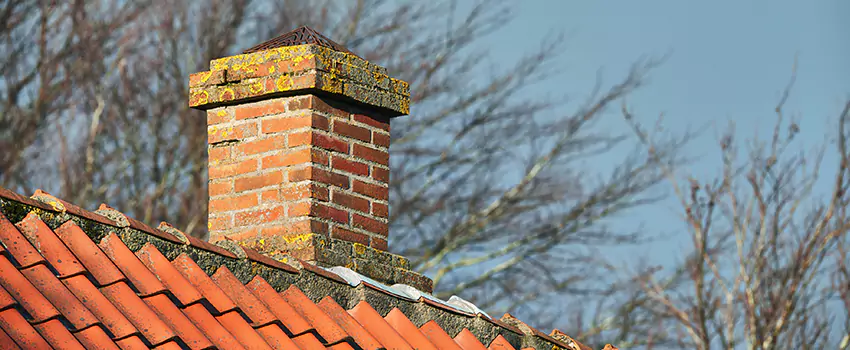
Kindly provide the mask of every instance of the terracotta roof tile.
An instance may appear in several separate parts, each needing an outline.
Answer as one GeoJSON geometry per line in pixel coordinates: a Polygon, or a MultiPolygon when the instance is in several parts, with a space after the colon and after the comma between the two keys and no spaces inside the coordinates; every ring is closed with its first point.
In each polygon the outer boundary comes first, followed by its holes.
{"type": "Polygon", "coordinates": [[[47,261],[56,272],[58,277],[60,278],[82,273],[85,271],[85,267],[78,261],[74,255],[43,221],[35,214],[31,212],[20,222],[15,225],[19,230],[30,242],[36,249],[47,261]]]}
{"type": "Polygon", "coordinates": [[[53,348],[70,349],[75,349],[84,350],[84,348],[61,322],[57,319],[52,319],[43,323],[32,325],[53,348]]]}
{"type": "Polygon", "coordinates": [[[16,304],[16,302],[10,294],[0,285],[0,310],[3,310],[16,304]]]}
{"type": "Polygon", "coordinates": [[[490,350],[515,350],[515,349],[505,338],[500,335],[498,335],[489,345],[487,349],[490,350]]]}
{"type": "Polygon", "coordinates": [[[74,295],[64,284],[60,282],[46,266],[42,265],[36,265],[19,271],[35,286],[35,287],[62,315],[70,324],[73,330],[80,330],[90,326],[98,322],[96,318],[74,295]]]}
{"type": "Polygon", "coordinates": [[[413,347],[397,332],[365,301],[361,301],[353,308],[347,311],[360,323],[377,339],[388,349],[413,349],[413,347]]]}
{"type": "Polygon", "coordinates": [[[198,303],[186,307],[182,310],[187,317],[206,335],[208,339],[221,349],[232,349],[237,350],[243,348],[236,338],[214,317],[210,313],[202,303],[198,303]]]}
{"type": "Polygon", "coordinates": [[[253,295],[227,268],[222,266],[211,276],[213,280],[218,286],[252,321],[252,325],[255,327],[261,326],[275,321],[275,317],[256,296],[253,295]]]}
{"type": "Polygon", "coordinates": [[[6,251],[12,256],[20,267],[27,267],[44,262],[43,258],[38,252],[30,243],[4,215],[0,212],[0,242],[4,246],[6,251]]]}
{"type": "Polygon", "coordinates": [[[438,322],[432,320],[424,324],[419,328],[422,333],[429,341],[440,349],[453,350],[463,350],[437,323],[438,322]]]}
{"type": "Polygon", "coordinates": [[[105,286],[126,279],[120,271],[101,250],[86,234],[78,225],[71,221],[67,221],[54,231],[57,235],[73,253],[83,265],[91,276],[95,279],[99,286],[105,286]]]}
{"type": "Polygon", "coordinates": [[[183,314],[165,294],[157,294],[143,298],[144,302],[178,335],[189,348],[194,349],[204,349],[212,347],[213,345],[186,315],[183,314]]]}
{"type": "Polygon", "coordinates": [[[459,344],[463,350],[487,350],[485,346],[467,329],[464,329],[454,337],[455,342],[459,344]]]}
{"type": "Polygon", "coordinates": [[[153,345],[157,345],[175,337],[176,335],[172,329],[163,321],[159,319],[158,315],[147,306],[125,282],[119,282],[100,289],[107,299],[120,310],[123,315],[141,332],[145,339],[153,345]]]}
{"type": "Polygon", "coordinates": [[[235,253],[188,236],[163,222],[157,230],[104,205],[94,214],[38,190],[32,200],[0,188],[0,349],[28,348],[169,349],[413,349],[514,349],[525,343],[552,350],[570,337],[557,332],[551,337],[513,318],[491,319],[471,303],[455,297],[446,302],[405,285],[387,286],[342,267],[326,269],[295,259],[301,266],[289,266],[250,249],[239,248],[235,253]],[[453,339],[440,325],[463,325],[469,323],[453,339]],[[252,276],[250,282],[242,284],[245,276],[252,276]]]}
{"type": "Polygon", "coordinates": [[[167,258],[152,245],[148,243],[135,253],[141,261],[164,285],[178,300],[183,305],[189,305],[199,301],[204,297],[201,294],[171,263],[167,258]]]}
{"type": "Polygon", "coordinates": [[[393,308],[384,318],[387,323],[398,333],[404,335],[404,339],[412,346],[416,349],[432,349],[437,350],[438,348],[428,340],[428,338],[397,308],[393,308]]]}
{"type": "Polygon", "coordinates": [[[324,343],[329,344],[339,343],[350,336],[314,303],[299,289],[294,286],[292,286],[284,292],[280,294],[296,311],[316,329],[317,333],[321,336],[324,343]]]}
{"type": "Polygon", "coordinates": [[[218,315],[235,309],[236,305],[196,263],[191,258],[183,253],[171,262],[177,269],[203,296],[212,306],[217,312],[214,314],[218,315]]]}
{"type": "Polygon", "coordinates": [[[39,323],[51,318],[59,316],[59,312],[37,288],[31,284],[23,274],[13,266],[11,262],[3,256],[0,256],[0,284],[29,314],[33,323],[39,323]]]}
{"type": "Polygon", "coordinates": [[[343,308],[328,296],[321,300],[318,305],[327,315],[347,333],[351,336],[356,344],[365,349],[378,349],[383,348],[380,342],[376,339],[356,320],[343,308]]]}
{"type": "Polygon", "coordinates": [[[143,297],[163,292],[167,289],[156,277],[151,271],[147,269],[141,261],[124,244],[116,234],[110,233],[102,239],[99,245],[101,249],[118,268],[129,280],[138,293],[143,297]]]}
{"type": "Polygon", "coordinates": [[[0,329],[0,348],[3,349],[15,350],[20,349],[20,348],[8,334],[1,328],[0,329]]]}
{"type": "Polygon", "coordinates": [[[248,324],[238,311],[230,311],[215,318],[246,348],[251,349],[271,349],[271,347],[264,341],[262,336],[248,324]]]}
{"type": "Polygon", "coordinates": [[[118,347],[124,350],[139,350],[150,349],[139,336],[132,336],[118,340],[114,341],[118,347]]]}
{"type": "Polygon", "coordinates": [[[128,336],[138,331],[128,319],[109,301],[91,282],[85,275],[75,275],[62,281],[68,288],[98,319],[109,332],[111,332],[116,339],[120,339],[128,336]]]}
{"type": "Polygon", "coordinates": [[[19,346],[30,349],[47,349],[51,346],[47,342],[27,321],[15,308],[0,311],[0,329],[4,330],[19,346]]]}
{"type": "Polygon", "coordinates": [[[93,326],[81,331],[74,333],[74,337],[87,349],[113,349],[115,350],[120,349],[104,330],[104,329],[99,326],[93,326]]]}
{"type": "Polygon", "coordinates": [[[254,278],[246,286],[274,315],[278,319],[284,324],[289,332],[294,335],[300,335],[313,329],[307,321],[282,297],[261,277],[258,276],[254,278]]]}

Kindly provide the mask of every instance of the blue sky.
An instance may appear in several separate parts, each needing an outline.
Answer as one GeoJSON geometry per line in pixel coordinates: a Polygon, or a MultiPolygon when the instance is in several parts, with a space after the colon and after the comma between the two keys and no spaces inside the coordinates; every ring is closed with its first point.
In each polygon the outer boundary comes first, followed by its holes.
{"type": "MultiPolygon", "coordinates": [[[[707,130],[702,136],[692,141],[685,153],[706,159],[689,169],[696,174],[714,174],[718,171],[716,137],[733,120],[739,139],[756,135],[768,137],[776,117],[773,111],[782,90],[789,80],[795,55],[799,58],[796,83],[791,97],[785,107],[786,114],[801,120],[802,146],[811,147],[821,145],[825,137],[831,137],[836,118],[850,92],[850,23],[840,16],[850,14],[850,1],[794,1],[790,0],[756,1],[620,1],[524,0],[516,4],[517,19],[483,42],[494,54],[493,64],[506,68],[523,53],[537,48],[539,41],[525,39],[545,36],[558,32],[566,34],[566,51],[558,63],[563,70],[560,77],[536,87],[531,93],[562,92],[586,96],[593,87],[599,69],[608,85],[621,78],[631,64],[644,55],[659,56],[670,53],[666,62],[651,74],[648,86],[629,98],[630,105],[644,122],[653,123],[660,113],[664,113],[664,127],[674,133],[689,130],[707,130]]],[[[672,204],[642,214],[642,222],[658,233],[674,233],[683,227],[672,204]]],[[[687,247],[686,236],[678,235],[680,239],[653,246],[653,256],[663,262],[674,256],[663,252],[687,247]]],[[[626,132],[622,124],[612,126],[626,132]]]]}

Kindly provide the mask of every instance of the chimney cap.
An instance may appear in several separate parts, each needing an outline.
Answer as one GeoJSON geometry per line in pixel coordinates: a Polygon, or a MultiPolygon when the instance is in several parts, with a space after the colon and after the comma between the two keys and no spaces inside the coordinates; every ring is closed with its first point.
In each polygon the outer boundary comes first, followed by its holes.
{"type": "Polygon", "coordinates": [[[314,44],[345,53],[354,54],[342,45],[335,42],[309,27],[302,26],[298,28],[243,51],[244,54],[281,47],[309,44],[314,44]]]}

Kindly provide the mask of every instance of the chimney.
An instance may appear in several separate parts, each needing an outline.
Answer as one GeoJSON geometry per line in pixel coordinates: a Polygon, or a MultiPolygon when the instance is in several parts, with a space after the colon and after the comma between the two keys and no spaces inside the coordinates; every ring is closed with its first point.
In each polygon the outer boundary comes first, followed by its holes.
{"type": "Polygon", "coordinates": [[[409,260],[388,252],[388,202],[390,119],[409,113],[409,87],[406,82],[388,77],[386,70],[357,56],[338,44],[307,27],[303,27],[246,50],[244,54],[212,60],[209,71],[190,75],[190,107],[207,111],[209,163],[209,241],[232,240],[280,260],[292,256],[324,267],[343,266],[386,284],[404,283],[430,293],[432,280],[409,270],[409,260]]]}

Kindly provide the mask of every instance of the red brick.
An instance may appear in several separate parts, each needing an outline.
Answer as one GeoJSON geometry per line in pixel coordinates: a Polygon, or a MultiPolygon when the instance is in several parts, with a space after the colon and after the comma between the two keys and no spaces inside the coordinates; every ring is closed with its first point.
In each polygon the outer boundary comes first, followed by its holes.
{"type": "Polygon", "coordinates": [[[264,227],[260,229],[262,234],[267,237],[274,236],[280,236],[293,235],[307,233],[311,233],[328,234],[328,224],[324,223],[312,218],[302,218],[304,219],[288,220],[285,224],[278,226],[264,227]]]}
{"type": "Polygon", "coordinates": [[[329,116],[333,116],[346,119],[351,115],[346,111],[333,107],[328,104],[320,97],[314,95],[310,95],[308,99],[300,104],[300,105],[304,107],[306,103],[306,108],[323,113],[329,116]]]}
{"type": "Polygon", "coordinates": [[[365,234],[352,231],[343,228],[338,226],[332,226],[331,230],[332,232],[330,237],[354,243],[359,243],[368,246],[369,244],[369,237],[365,234]]]}
{"type": "Polygon", "coordinates": [[[372,248],[384,251],[388,251],[388,244],[387,240],[382,238],[376,237],[371,237],[371,240],[370,245],[372,248]]]}
{"type": "Polygon", "coordinates": [[[238,192],[266,187],[281,184],[283,180],[282,172],[277,171],[259,175],[236,179],[234,186],[235,191],[238,192]]]}
{"type": "Polygon", "coordinates": [[[221,216],[210,217],[208,221],[208,226],[210,231],[217,231],[226,230],[232,228],[232,224],[233,214],[229,214],[221,216]]]}
{"type": "Polygon", "coordinates": [[[313,123],[311,115],[302,115],[281,117],[264,118],[261,122],[262,126],[261,131],[264,133],[274,133],[286,131],[299,128],[311,127],[313,123]]]}
{"type": "Polygon", "coordinates": [[[281,199],[285,201],[295,201],[297,200],[311,198],[323,201],[328,201],[329,197],[329,193],[328,189],[315,183],[301,183],[288,186],[281,189],[281,199]]]}
{"type": "Polygon", "coordinates": [[[387,148],[390,146],[390,136],[387,134],[382,133],[378,132],[374,132],[372,135],[372,142],[374,145],[382,147],[387,148]]]}
{"type": "Polygon", "coordinates": [[[231,193],[233,188],[233,180],[226,180],[228,181],[215,182],[209,183],[209,193],[210,197],[231,193]]]}
{"type": "Polygon", "coordinates": [[[290,203],[289,206],[288,213],[289,217],[307,216],[330,220],[340,223],[347,224],[349,221],[349,212],[339,209],[330,207],[322,204],[309,201],[302,201],[300,202],[290,203]]]}
{"type": "Polygon", "coordinates": [[[189,81],[189,86],[192,87],[208,86],[222,84],[225,82],[225,70],[219,70],[217,71],[207,71],[190,74],[189,81]]]}
{"type": "Polygon", "coordinates": [[[207,124],[212,125],[224,123],[229,122],[233,120],[233,115],[232,111],[225,109],[219,109],[207,111],[207,124]]]}
{"type": "Polygon", "coordinates": [[[352,225],[359,228],[381,235],[385,237],[388,235],[388,224],[375,219],[371,218],[355,213],[352,217],[352,225]]]}
{"type": "Polygon", "coordinates": [[[342,153],[348,153],[349,149],[349,143],[334,137],[309,131],[301,132],[289,134],[289,147],[295,147],[303,145],[308,145],[342,153]]]}
{"type": "Polygon", "coordinates": [[[270,190],[266,190],[261,192],[260,197],[260,202],[263,203],[268,203],[279,202],[281,198],[280,197],[280,192],[282,192],[278,189],[272,189],[270,190]]]}
{"type": "Polygon", "coordinates": [[[367,164],[359,162],[346,159],[341,157],[337,155],[332,155],[330,167],[335,170],[354,174],[364,176],[369,176],[369,167],[367,164]]]}
{"type": "Polygon", "coordinates": [[[381,167],[376,166],[372,166],[372,178],[383,183],[389,183],[390,177],[390,173],[388,169],[381,167]]]}
{"type": "Polygon", "coordinates": [[[247,209],[258,205],[258,197],[256,193],[245,194],[231,197],[218,199],[213,199],[209,201],[209,210],[215,212],[220,212],[238,210],[247,209]]]}
{"type": "Polygon", "coordinates": [[[293,165],[309,163],[312,159],[311,150],[310,148],[301,148],[301,149],[277,153],[267,156],[262,159],[262,168],[264,169],[284,167],[293,165]]]}
{"type": "Polygon", "coordinates": [[[271,208],[267,208],[238,213],[235,214],[235,227],[241,227],[250,226],[258,224],[277,221],[285,216],[285,208],[282,206],[271,208]]]}
{"type": "Polygon", "coordinates": [[[208,175],[211,180],[220,178],[229,177],[242,174],[248,174],[257,171],[259,168],[257,159],[249,159],[237,163],[220,165],[211,165],[208,171],[210,175],[208,175]]]}
{"type": "Polygon", "coordinates": [[[258,129],[256,123],[246,123],[235,126],[224,126],[216,125],[208,127],[208,143],[211,145],[218,143],[227,141],[242,140],[248,137],[256,136],[258,129]]]}
{"type": "Polygon", "coordinates": [[[363,198],[356,197],[349,194],[344,193],[338,190],[334,190],[332,193],[332,202],[338,205],[342,206],[365,213],[369,213],[369,201],[363,198]]]}
{"type": "Polygon", "coordinates": [[[379,150],[361,145],[357,144],[354,144],[352,154],[357,157],[363,158],[363,159],[377,163],[381,165],[388,166],[389,164],[389,153],[386,151],[379,150]]]}
{"type": "Polygon", "coordinates": [[[277,114],[286,112],[286,106],[289,100],[285,98],[278,98],[278,99],[237,106],[235,108],[235,119],[240,120],[254,118],[266,115],[277,114]]]}
{"type": "Polygon", "coordinates": [[[375,199],[382,200],[388,200],[388,188],[386,187],[376,185],[363,182],[359,180],[353,179],[352,182],[352,187],[353,191],[375,199]]]}
{"type": "Polygon", "coordinates": [[[314,167],[309,166],[304,168],[298,169],[290,170],[289,175],[289,182],[297,182],[306,180],[310,180],[336,186],[345,189],[349,189],[349,177],[344,175],[330,172],[314,167]]]}
{"type": "Polygon", "coordinates": [[[231,151],[231,146],[221,146],[219,147],[211,147],[208,149],[209,155],[209,163],[213,164],[226,161],[230,159],[231,151]]]}
{"type": "Polygon", "coordinates": [[[383,203],[372,202],[372,207],[371,214],[376,217],[383,218],[388,218],[389,216],[388,209],[388,205],[383,203]]]}
{"type": "Polygon", "coordinates": [[[312,203],[311,208],[311,216],[322,218],[345,224],[349,223],[349,213],[343,210],[334,208],[324,205],[317,203],[312,203]]]}
{"type": "Polygon", "coordinates": [[[284,149],[286,143],[284,135],[277,135],[246,142],[243,142],[236,146],[235,150],[237,155],[250,155],[284,149]]]}
{"type": "Polygon", "coordinates": [[[339,120],[335,120],[333,127],[333,132],[344,136],[359,140],[365,142],[371,142],[371,131],[365,128],[357,126],[339,120]]]}
{"type": "Polygon", "coordinates": [[[389,132],[390,130],[390,124],[388,120],[385,121],[381,120],[377,120],[371,117],[364,115],[357,114],[353,115],[353,119],[358,122],[363,123],[376,128],[389,132]]]}

